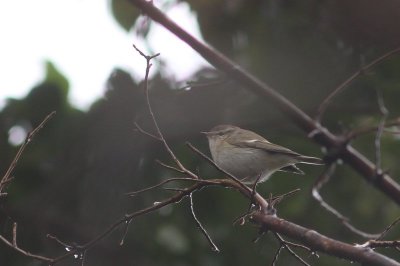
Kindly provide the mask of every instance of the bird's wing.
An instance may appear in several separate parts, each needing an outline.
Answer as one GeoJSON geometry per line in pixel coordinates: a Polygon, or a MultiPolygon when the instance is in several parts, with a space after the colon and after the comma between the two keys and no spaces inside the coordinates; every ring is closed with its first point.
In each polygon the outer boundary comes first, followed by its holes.
{"type": "Polygon", "coordinates": [[[271,143],[267,141],[257,140],[249,140],[247,141],[234,142],[234,143],[230,142],[230,144],[238,147],[247,148],[251,148],[264,150],[265,152],[272,153],[277,153],[284,154],[295,157],[300,156],[302,155],[291,150],[275,144],[271,143]]]}

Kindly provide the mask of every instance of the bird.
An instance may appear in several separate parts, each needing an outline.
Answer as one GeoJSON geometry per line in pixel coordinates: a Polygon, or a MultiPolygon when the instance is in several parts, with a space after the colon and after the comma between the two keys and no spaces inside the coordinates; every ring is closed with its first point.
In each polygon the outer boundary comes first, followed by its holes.
{"type": "Polygon", "coordinates": [[[207,137],[212,158],[215,163],[224,170],[237,178],[246,184],[252,184],[264,182],[269,179],[270,176],[277,171],[284,171],[299,174],[305,173],[296,166],[297,163],[319,165],[324,165],[323,159],[303,155],[286,148],[270,142],[256,133],[233,125],[217,125],[208,131],[203,132],[207,137]]]}

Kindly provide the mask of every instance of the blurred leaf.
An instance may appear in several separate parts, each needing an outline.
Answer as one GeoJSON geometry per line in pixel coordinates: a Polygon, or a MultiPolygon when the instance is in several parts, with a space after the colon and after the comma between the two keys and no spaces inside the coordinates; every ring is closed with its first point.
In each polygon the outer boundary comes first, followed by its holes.
{"type": "Polygon", "coordinates": [[[69,83],[67,79],[56,67],[52,62],[48,61],[46,61],[46,75],[44,81],[44,83],[48,83],[54,85],[55,85],[59,88],[60,88],[63,93],[64,99],[67,96],[69,87],[69,83]]]}
{"type": "Polygon", "coordinates": [[[121,27],[128,31],[131,29],[139,15],[140,15],[140,11],[133,5],[128,1],[126,0],[111,0],[111,10],[114,17],[121,27]]]}

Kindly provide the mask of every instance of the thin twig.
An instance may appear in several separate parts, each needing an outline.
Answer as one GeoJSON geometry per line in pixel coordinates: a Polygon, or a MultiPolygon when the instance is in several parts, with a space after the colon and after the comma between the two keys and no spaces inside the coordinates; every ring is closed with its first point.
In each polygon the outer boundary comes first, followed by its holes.
{"type": "Polygon", "coordinates": [[[181,192],[185,192],[185,188],[162,188],[167,191],[181,192]]]}
{"type": "Polygon", "coordinates": [[[13,223],[12,234],[12,243],[14,247],[17,247],[17,223],[15,222],[13,223]]]}
{"type": "Polygon", "coordinates": [[[35,259],[41,261],[46,262],[51,264],[53,261],[53,259],[44,256],[33,254],[25,250],[18,247],[18,245],[15,245],[4,237],[5,236],[0,235],[0,240],[8,246],[19,253],[27,257],[35,259]]]}
{"type": "MultiPolygon", "coordinates": [[[[230,187],[235,188],[241,193],[245,196],[250,199],[251,197],[251,192],[248,187],[246,190],[236,184],[238,183],[228,179],[224,179],[202,180],[198,180],[191,180],[196,183],[188,187],[183,189],[172,196],[159,202],[156,202],[152,205],[134,212],[127,214],[122,218],[112,224],[106,229],[101,233],[96,236],[91,240],[81,245],[75,245],[68,251],[62,255],[50,260],[53,265],[65,259],[70,256],[78,253],[82,254],[90,249],[100,241],[110,234],[120,226],[130,221],[136,217],[145,215],[156,211],[166,206],[174,204],[179,202],[183,199],[190,196],[190,194],[203,188],[216,185],[223,187],[230,187]]],[[[267,204],[262,201],[266,201],[262,197],[257,194],[256,197],[258,206],[263,206],[267,204]]],[[[60,241],[58,242],[68,246],[70,246],[60,241]]]]}
{"type": "Polygon", "coordinates": [[[136,128],[136,130],[145,135],[149,136],[149,137],[159,141],[163,141],[162,140],[161,138],[156,136],[141,128],[137,122],[134,122],[134,124],[136,128]]]}
{"type": "Polygon", "coordinates": [[[197,217],[194,211],[193,196],[193,192],[189,194],[190,206],[191,214],[196,223],[197,227],[201,230],[202,234],[205,236],[211,247],[212,251],[218,252],[220,251],[216,244],[215,244],[210,236],[197,217]]]}
{"type": "Polygon", "coordinates": [[[312,189],[312,196],[320,205],[322,207],[329,212],[339,219],[344,226],[352,232],[364,238],[369,239],[374,239],[380,235],[378,234],[373,234],[362,231],[356,228],[349,222],[349,218],[343,215],[333,207],[326,202],[322,197],[320,193],[321,188],[327,183],[332,175],[336,168],[336,163],[331,163],[324,171],[315,182],[312,189]]]}
{"type": "MultiPolygon", "coordinates": [[[[369,126],[368,126],[356,129],[349,132],[345,135],[346,139],[349,141],[358,137],[365,134],[377,131],[381,125],[381,123],[377,124],[379,125],[369,126]]],[[[399,133],[396,131],[392,131],[386,128],[394,126],[399,126],[400,124],[400,117],[394,119],[384,123],[383,127],[385,132],[395,134],[399,133]]]]}
{"type": "Polygon", "coordinates": [[[68,244],[65,242],[61,240],[57,237],[50,234],[47,234],[46,237],[53,240],[59,244],[60,245],[64,247],[68,252],[77,251],[79,248],[79,246],[75,244],[68,244]]]}
{"type": "MultiPolygon", "coordinates": [[[[185,188],[181,191],[170,197],[164,200],[147,207],[126,215],[124,217],[110,225],[108,228],[88,242],[82,245],[77,246],[75,247],[79,247],[79,251],[82,252],[86,251],[90,249],[97,243],[111,233],[122,224],[123,224],[139,216],[143,216],[150,213],[154,212],[166,206],[174,204],[179,202],[186,197],[189,197],[191,193],[200,190],[205,187],[212,186],[217,184],[223,187],[230,187],[238,189],[243,195],[249,198],[251,197],[251,193],[247,190],[245,190],[237,185],[236,183],[228,179],[214,179],[209,182],[206,180],[193,180],[197,182],[189,187],[185,188]]],[[[54,264],[76,253],[76,250],[72,250],[52,260],[53,264],[54,264]]],[[[256,200],[260,200],[259,205],[263,205],[265,204],[261,201],[265,200],[259,195],[256,200]]]]}
{"type": "Polygon", "coordinates": [[[271,208],[275,208],[285,197],[290,196],[300,191],[300,189],[298,188],[288,192],[281,195],[275,196],[270,195],[270,199],[269,200],[271,208]]]}
{"type": "Polygon", "coordinates": [[[132,221],[132,219],[130,220],[125,222],[125,226],[123,236],[122,234],[121,240],[119,244],[120,244],[120,246],[124,245],[124,242],[128,232],[129,231],[129,227],[132,221]]]}
{"type": "MultiPolygon", "coordinates": [[[[136,217],[145,215],[146,214],[151,213],[160,209],[168,205],[179,202],[186,197],[192,192],[206,186],[205,184],[198,183],[188,188],[186,188],[185,192],[180,192],[162,201],[132,213],[127,214],[122,218],[112,224],[106,229],[101,233],[96,236],[91,240],[82,245],[79,245],[79,251],[86,251],[90,249],[95,245],[101,240],[103,239],[115,230],[120,226],[128,222],[136,217]]],[[[53,259],[53,264],[59,262],[72,255],[76,253],[76,250],[70,250],[70,251],[53,259]]]]}
{"type": "Polygon", "coordinates": [[[8,183],[10,181],[11,175],[17,164],[20,158],[28,144],[31,142],[36,135],[45,125],[56,113],[56,111],[54,111],[47,115],[41,123],[28,134],[24,141],[24,142],[20,147],[18,151],[6,172],[2,178],[0,182],[0,193],[3,193],[3,191],[5,187],[8,183]]]}
{"type": "Polygon", "coordinates": [[[8,246],[19,253],[27,257],[31,258],[48,263],[51,263],[53,260],[51,258],[39,255],[33,254],[19,247],[17,241],[17,223],[15,222],[13,223],[12,234],[12,241],[10,241],[6,238],[4,236],[0,235],[0,240],[8,246]]]}
{"type": "Polygon", "coordinates": [[[198,180],[198,176],[190,171],[191,170],[186,169],[180,161],[179,161],[167,142],[166,141],[160,129],[156,118],[153,111],[150,101],[148,85],[148,80],[150,69],[152,65],[150,61],[161,54],[157,53],[157,54],[150,56],[146,55],[139,49],[133,44],[133,46],[136,50],[141,55],[145,58],[147,63],[146,65],[146,69],[144,81],[144,90],[146,98],[146,104],[154,125],[155,126],[158,137],[163,143],[165,148],[178,167],[183,170],[187,174],[193,178],[198,180]]]}
{"type": "Polygon", "coordinates": [[[166,168],[180,173],[184,173],[186,172],[182,170],[173,166],[168,165],[164,163],[159,160],[156,160],[157,163],[166,168]]]}
{"type": "Polygon", "coordinates": [[[284,246],[288,251],[291,255],[304,265],[309,266],[311,265],[309,264],[304,260],[295,252],[293,251],[289,245],[278,233],[274,232],[275,237],[280,241],[280,244],[284,246]]]}
{"type": "MultiPolygon", "coordinates": [[[[284,198],[288,196],[290,196],[300,191],[300,189],[298,188],[288,192],[281,195],[276,196],[272,196],[272,194],[270,194],[270,197],[267,202],[269,207],[271,204],[275,204],[278,202],[279,204],[278,200],[280,201],[284,198]]],[[[244,225],[245,221],[246,218],[251,215],[251,208],[249,208],[246,213],[240,215],[238,218],[234,219],[233,224],[234,225],[239,223],[240,225],[244,225]]],[[[269,211],[268,213],[271,214],[273,213],[269,211]]],[[[252,194],[251,199],[253,199],[253,195],[252,194]]]]}
{"type": "Polygon", "coordinates": [[[136,191],[126,193],[125,195],[130,196],[135,196],[141,193],[142,193],[161,187],[161,186],[171,182],[178,181],[186,181],[198,183],[208,184],[212,185],[213,184],[218,184],[210,180],[195,179],[191,178],[178,177],[176,178],[170,178],[163,181],[155,185],[136,191]]]}
{"type": "Polygon", "coordinates": [[[280,254],[280,253],[284,247],[281,243],[279,246],[279,247],[275,253],[274,257],[271,263],[272,266],[275,266],[275,264],[277,261],[280,254]]]}
{"type": "Polygon", "coordinates": [[[391,229],[399,222],[400,222],[400,216],[394,221],[386,228],[385,229],[375,240],[380,241],[378,240],[382,240],[391,229]]]}
{"type": "Polygon", "coordinates": [[[295,188],[297,189],[294,189],[290,191],[280,195],[274,197],[271,199],[281,198],[282,198],[282,199],[286,197],[291,196],[296,193],[302,190],[299,188],[295,188]]]}
{"type": "Polygon", "coordinates": [[[361,68],[341,84],[332,92],[325,98],[323,102],[319,105],[316,117],[315,116],[316,121],[320,122],[327,108],[331,102],[334,97],[342,91],[357,78],[363,74],[368,70],[386,59],[399,52],[400,52],[400,47],[397,47],[397,48],[390,51],[379,57],[361,68]]]}
{"type": "MultiPolygon", "coordinates": [[[[44,118],[42,122],[28,134],[23,143],[18,150],[14,158],[5,173],[0,182],[0,195],[3,197],[7,195],[7,193],[3,192],[7,185],[15,178],[11,175],[15,168],[25,149],[28,145],[34,138],[36,135],[45,125],[56,113],[55,110],[48,115],[44,118]]],[[[0,235],[0,240],[13,249],[23,255],[31,258],[46,262],[51,262],[53,259],[43,256],[33,254],[25,250],[18,247],[17,238],[17,223],[14,221],[12,231],[12,241],[7,240],[4,236],[0,235]]]]}
{"type": "Polygon", "coordinates": [[[377,178],[383,174],[382,168],[381,157],[381,140],[386,120],[389,114],[388,110],[385,106],[383,98],[381,91],[378,89],[376,90],[377,96],[377,100],[379,108],[379,110],[382,116],[381,120],[378,127],[375,139],[375,165],[376,169],[375,169],[377,178]]]}
{"type": "Polygon", "coordinates": [[[296,243],[285,240],[285,244],[286,243],[291,246],[297,248],[303,249],[309,252],[310,252],[311,255],[316,255],[310,248],[301,244],[296,243]]]}
{"type": "Polygon", "coordinates": [[[262,226],[259,229],[257,236],[252,240],[253,243],[257,243],[266,233],[267,231],[268,233],[268,229],[266,227],[262,226]]]}

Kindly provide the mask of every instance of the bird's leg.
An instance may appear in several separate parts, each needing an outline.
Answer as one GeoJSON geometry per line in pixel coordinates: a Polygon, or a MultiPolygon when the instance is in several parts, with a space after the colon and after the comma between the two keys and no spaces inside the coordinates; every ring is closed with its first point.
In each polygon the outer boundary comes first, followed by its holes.
{"type": "Polygon", "coordinates": [[[250,212],[251,209],[255,202],[256,189],[259,182],[262,176],[262,173],[261,173],[259,174],[258,174],[256,179],[253,185],[252,186],[251,200],[250,205],[248,211],[250,212]]]}

